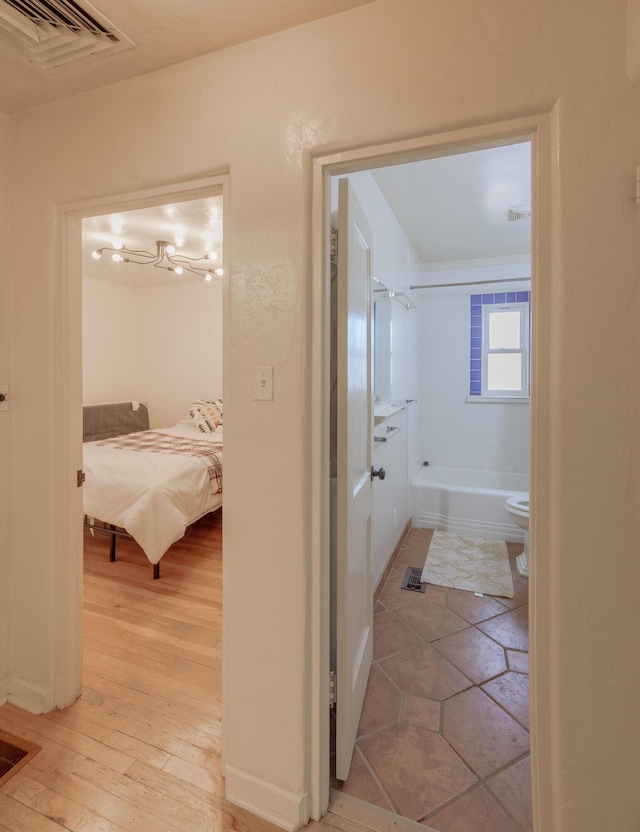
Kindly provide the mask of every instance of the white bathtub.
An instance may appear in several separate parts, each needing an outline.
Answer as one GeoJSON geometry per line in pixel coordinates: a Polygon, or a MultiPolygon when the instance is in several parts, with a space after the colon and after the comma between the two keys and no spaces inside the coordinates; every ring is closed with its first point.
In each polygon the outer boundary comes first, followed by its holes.
{"type": "Polygon", "coordinates": [[[431,466],[421,466],[414,476],[412,482],[412,497],[413,525],[423,528],[441,529],[455,534],[513,541],[524,541],[524,532],[512,522],[505,508],[506,498],[516,493],[529,491],[529,475],[524,474],[431,466]]]}

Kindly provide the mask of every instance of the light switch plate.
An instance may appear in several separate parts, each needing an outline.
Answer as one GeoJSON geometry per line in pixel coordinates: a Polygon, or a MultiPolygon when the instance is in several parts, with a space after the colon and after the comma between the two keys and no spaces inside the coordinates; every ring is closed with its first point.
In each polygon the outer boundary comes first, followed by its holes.
{"type": "Polygon", "coordinates": [[[273,366],[255,367],[254,400],[273,400],[273,366]]]}

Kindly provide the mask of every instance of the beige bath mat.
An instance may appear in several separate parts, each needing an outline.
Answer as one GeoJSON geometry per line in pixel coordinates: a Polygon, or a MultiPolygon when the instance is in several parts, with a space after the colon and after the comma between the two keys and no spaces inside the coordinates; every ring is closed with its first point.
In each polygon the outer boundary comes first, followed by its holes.
{"type": "Polygon", "coordinates": [[[506,543],[501,541],[455,535],[436,529],[430,543],[421,581],[437,585],[460,589],[491,595],[513,598],[514,590],[506,543]]]}

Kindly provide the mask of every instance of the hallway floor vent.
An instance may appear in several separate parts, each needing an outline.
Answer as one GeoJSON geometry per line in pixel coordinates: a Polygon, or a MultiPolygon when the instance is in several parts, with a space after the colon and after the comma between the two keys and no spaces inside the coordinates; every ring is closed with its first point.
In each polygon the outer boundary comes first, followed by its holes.
{"type": "Polygon", "coordinates": [[[425,584],[421,582],[422,569],[413,567],[407,567],[401,586],[402,590],[403,589],[425,593],[425,584]]]}
{"type": "Polygon", "coordinates": [[[28,741],[4,731],[0,730],[0,785],[11,777],[42,748],[28,741]]]}
{"type": "Polygon", "coordinates": [[[94,61],[96,57],[111,54],[134,46],[133,42],[85,0],[82,7],[74,0],[0,0],[0,32],[19,52],[28,62],[45,70],[53,71],[87,64],[94,61]]]}

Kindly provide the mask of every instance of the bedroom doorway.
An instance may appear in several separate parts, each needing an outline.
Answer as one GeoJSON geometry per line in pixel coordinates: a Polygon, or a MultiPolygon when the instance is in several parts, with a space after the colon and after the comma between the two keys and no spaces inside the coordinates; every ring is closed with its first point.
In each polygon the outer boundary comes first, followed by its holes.
{"type": "MultiPolygon", "coordinates": [[[[370,762],[365,761],[362,753],[358,753],[356,762],[358,770],[360,770],[363,776],[362,783],[362,788],[357,788],[357,793],[353,792],[353,796],[367,801],[369,799],[373,805],[383,808],[383,811],[391,811],[397,818],[398,810],[397,802],[394,806],[393,801],[389,802],[389,793],[385,786],[379,772],[375,774],[370,762]],[[374,791],[378,796],[374,796],[374,791]]],[[[513,138],[509,140],[501,139],[491,141],[481,142],[479,146],[476,142],[478,137],[472,135],[474,131],[468,131],[467,135],[469,139],[465,149],[460,141],[455,143],[455,150],[450,150],[450,154],[452,153],[456,155],[467,152],[471,150],[502,146],[507,146],[510,144],[519,143],[523,141],[531,141],[532,135],[534,136],[534,141],[536,141],[535,137],[536,131],[534,130],[531,134],[528,129],[518,136],[517,132],[512,133],[513,138]]],[[[388,170],[391,177],[391,170],[394,165],[401,165],[405,164],[408,167],[418,159],[418,151],[414,148],[410,154],[411,158],[410,161],[398,160],[390,160],[392,153],[388,152],[383,158],[384,164],[381,162],[367,172],[367,166],[361,158],[354,160],[352,171],[356,171],[355,176],[356,178],[363,175],[373,175],[374,179],[382,170],[388,170]]],[[[333,793],[330,804],[330,808],[340,814],[347,814],[351,812],[356,812],[356,814],[361,820],[368,815],[362,813],[358,814],[358,800],[354,803],[350,803],[349,798],[339,791],[333,793]]],[[[406,280],[406,285],[389,287],[392,291],[389,293],[393,299],[394,294],[396,294],[393,290],[398,290],[400,297],[396,298],[402,303],[403,300],[407,302],[407,308],[411,299],[411,293],[405,291],[410,287],[414,290],[420,288],[418,287],[427,281],[420,280],[416,279],[417,275],[413,275],[411,278],[406,280]]],[[[349,177],[350,173],[348,162],[346,162],[343,157],[335,163],[335,167],[330,171],[333,175],[330,182],[341,177],[349,177]]],[[[423,158],[445,157],[448,155],[444,147],[438,149],[433,156],[426,151],[423,158]]],[[[332,189],[327,178],[325,181],[324,190],[325,198],[328,203],[329,197],[329,193],[332,189]]],[[[405,815],[413,820],[423,820],[429,816],[422,813],[419,817],[408,813],[405,815]]],[[[388,265],[391,261],[389,257],[389,252],[386,248],[382,257],[377,260],[379,264],[385,257],[389,262],[385,264],[388,265]]],[[[402,350],[402,357],[410,362],[415,359],[405,350],[402,350]]],[[[539,252],[534,248],[533,255],[533,261],[535,265],[538,261],[539,252]]],[[[508,615],[509,611],[509,607],[501,607],[499,611],[508,615]]],[[[372,156],[367,159],[368,162],[375,161],[375,151],[372,151],[372,156]]],[[[335,653],[332,640],[330,653],[333,658],[335,653]]],[[[380,273],[376,274],[376,269],[374,265],[374,276],[382,280],[380,273]]],[[[536,180],[535,180],[535,167],[532,182],[535,191],[536,180]]],[[[375,539],[380,536],[373,531],[372,538],[375,539]]],[[[377,190],[380,191],[380,183],[376,181],[377,190]]],[[[415,348],[417,341],[413,340],[411,346],[415,348]]],[[[468,362],[469,358],[467,353],[467,374],[469,370],[468,362]]],[[[390,211],[387,220],[393,219],[390,211]]],[[[509,289],[522,288],[521,286],[515,287],[510,286],[509,289]]],[[[375,745],[375,741],[371,739],[370,745],[375,745]]],[[[324,170],[325,175],[328,173],[327,166],[324,170]]],[[[325,240],[328,240],[328,232],[326,232],[325,240]]],[[[467,328],[468,326],[468,306],[467,308],[467,328]]],[[[391,614],[395,615],[391,606],[390,608],[391,614]]],[[[488,263],[484,263],[483,266],[492,265],[488,263]]],[[[374,236],[374,247],[377,241],[374,236]]],[[[495,291],[499,291],[502,287],[498,287],[495,291]]],[[[411,446],[408,453],[413,452],[411,446]]],[[[524,760],[524,750],[521,756],[524,760]]],[[[396,770],[395,777],[399,776],[396,770]]],[[[378,467],[376,462],[373,467],[378,467]]],[[[464,627],[469,627],[468,622],[464,627]]],[[[388,402],[380,402],[382,405],[388,402]]],[[[535,468],[535,456],[533,459],[535,468]]],[[[403,155],[399,152],[398,157],[403,155]]],[[[340,241],[338,241],[338,248],[340,245],[340,241]]],[[[376,810],[372,809],[374,815],[376,810]]],[[[327,160],[323,160],[326,165],[327,160]]],[[[493,265],[498,265],[497,261],[493,265]]],[[[381,575],[371,577],[381,577],[381,575]]],[[[505,670],[510,669],[505,666],[505,670]]],[[[528,716],[527,718],[527,727],[528,725],[528,716]]],[[[469,333],[466,332],[467,338],[469,333]]],[[[469,380],[467,377],[467,385],[469,380]]],[[[433,806],[431,812],[433,814],[433,806]]],[[[463,787],[462,791],[466,790],[463,787]]],[[[374,264],[376,262],[374,257],[374,264]]]]}
{"type": "MultiPolygon", "coordinates": [[[[71,306],[82,320],[82,367],[73,359],[84,391],[83,406],[126,401],[136,415],[148,404],[149,428],[182,434],[196,424],[181,425],[197,399],[218,406],[215,442],[221,453],[226,279],[226,259],[223,247],[226,175],[182,186],[123,196],[117,200],[84,206],[69,212],[69,252],[82,250],[82,269],[69,268],[78,278],[69,292],[79,301],[71,306]],[[141,262],[156,251],[159,239],[176,248],[158,268],[141,262]],[[102,262],[104,274],[95,272],[102,262]]],[[[82,589],[84,598],[72,593],[79,605],[77,630],[80,634],[77,682],[83,714],[113,730],[116,746],[142,761],[151,757],[175,760],[176,784],[180,783],[180,766],[198,766],[202,782],[217,776],[213,760],[221,754],[223,570],[221,493],[213,512],[208,504],[194,508],[195,519],[161,562],[158,581],[143,546],[126,537],[118,538],[116,563],[109,562],[110,538],[90,528],[84,531],[84,568],[73,580],[82,589]]],[[[114,424],[119,434],[126,432],[126,425],[114,424]]]]}

